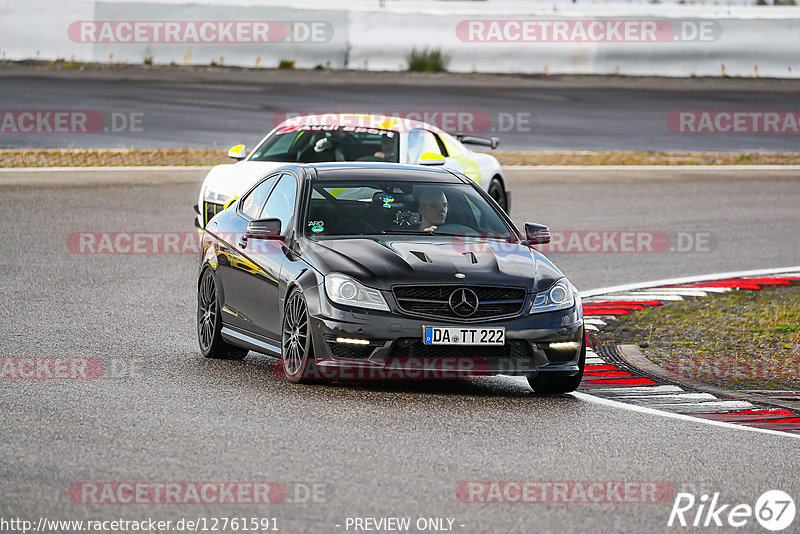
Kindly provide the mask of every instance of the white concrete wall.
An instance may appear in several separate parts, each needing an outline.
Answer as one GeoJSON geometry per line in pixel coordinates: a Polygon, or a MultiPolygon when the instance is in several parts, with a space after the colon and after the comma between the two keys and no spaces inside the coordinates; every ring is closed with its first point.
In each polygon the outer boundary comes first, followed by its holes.
{"type": "Polygon", "coordinates": [[[234,5],[231,0],[220,3],[189,4],[174,0],[132,2],[119,0],[0,0],[0,58],[16,60],[29,59],[140,63],[152,56],[154,63],[207,65],[213,62],[246,67],[275,67],[280,60],[294,60],[298,68],[326,67],[377,70],[405,70],[407,53],[413,46],[438,48],[451,57],[449,70],[459,72],[559,73],[683,76],[720,76],[724,73],[730,76],[796,78],[800,76],[800,8],[737,8],[682,6],[642,6],[564,5],[555,10],[538,4],[521,5],[488,15],[486,6],[471,7],[464,3],[420,4],[416,2],[389,3],[389,8],[368,8],[368,3],[352,2],[350,8],[335,9],[327,2],[324,9],[288,8],[275,5],[234,5]],[[717,28],[715,40],[707,42],[502,42],[480,43],[462,41],[455,30],[464,19],[564,20],[588,20],[618,16],[628,20],[652,19],[677,23],[689,19],[708,21],[717,28]],[[236,21],[276,21],[286,28],[315,24],[324,26],[323,39],[261,43],[86,43],[73,40],[67,30],[77,21],[236,21]]]}

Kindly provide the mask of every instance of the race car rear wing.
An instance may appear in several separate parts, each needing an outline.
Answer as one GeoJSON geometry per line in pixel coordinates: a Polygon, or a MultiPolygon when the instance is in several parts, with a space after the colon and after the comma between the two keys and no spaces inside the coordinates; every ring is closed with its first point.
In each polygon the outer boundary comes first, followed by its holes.
{"type": "Polygon", "coordinates": [[[497,137],[489,137],[491,138],[477,136],[466,134],[456,134],[455,137],[461,142],[467,144],[472,144],[491,147],[491,149],[495,149],[499,145],[500,139],[497,137]]]}

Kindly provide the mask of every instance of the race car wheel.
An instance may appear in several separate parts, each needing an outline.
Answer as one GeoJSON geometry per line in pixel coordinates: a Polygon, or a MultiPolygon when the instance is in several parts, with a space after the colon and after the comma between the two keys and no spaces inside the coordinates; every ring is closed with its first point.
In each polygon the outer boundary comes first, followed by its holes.
{"type": "Polygon", "coordinates": [[[221,334],[222,325],[219,302],[217,295],[216,280],[212,269],[208,268],[203,272],[198,291],[197,326],[198,339],[202,355],[208,358],[239,360],[244,359],[248,351],[244,349],[230,345],[223,340],[221,334]]]}
{"type": "Polygon", "coordinates": [[[538,394],[555,394],[572,392],[576,390],[580,384],[584,372],[586,353],[586,342],[584,339],[581,349],[580,357],[578,361],[579,371],[575,376],[548,376],[547,373],[539,373],[532,377],[528,377],[529,386],[538,394]]]}
{"type": "Polygon", "coordinates": [[[503,186],[499,179],[493,178],[489,186],[488,191],[489,194],[497,203],[503,210],[507,210],[507,206],[506,195],[503,186]]]}
{"type": "Polygon", "coordinates": [[[301,290],[293,289],[286,300],[282,330],[282,361],[284,375],[289,382],[310,382],[316,362],[313,354],[310,331],[310,326],[306,303],[301,290]]]}

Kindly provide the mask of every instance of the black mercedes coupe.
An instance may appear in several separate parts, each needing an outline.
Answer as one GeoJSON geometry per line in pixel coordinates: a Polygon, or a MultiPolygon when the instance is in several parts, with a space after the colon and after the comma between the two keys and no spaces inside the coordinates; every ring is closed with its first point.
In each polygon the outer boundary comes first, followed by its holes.
{"type": "Polygon", "coordinates": [[[197,330],[201,354],[210,358],[242,359],[251,350],[280,358],[280,373],[292,382],[349,379],[442,378],[504,374],[525,376],[537,393],[561,393],[576,390],[582,378],[586,351],[581,300],[573,284],[534,246],[549,242],[548,227],[527,222],[522,233],[491,197],[467,177],[448,169],[385,163],[289,164],[273,171],[211,220],[204,231],[198,286],[197,330]]]}

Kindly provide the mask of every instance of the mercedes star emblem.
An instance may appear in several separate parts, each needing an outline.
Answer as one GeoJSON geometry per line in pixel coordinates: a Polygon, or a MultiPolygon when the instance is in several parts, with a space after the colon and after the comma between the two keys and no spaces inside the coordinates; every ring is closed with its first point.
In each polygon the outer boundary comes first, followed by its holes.
{"type": "Polygon", "coordinates": [[[453,312],[462,317],[468,317],[472,315],[477,311],[479,304],[479,300],[475,292],[467,288],[461,288],[452,292],[449,298],[449,304],[453,312]]]}

